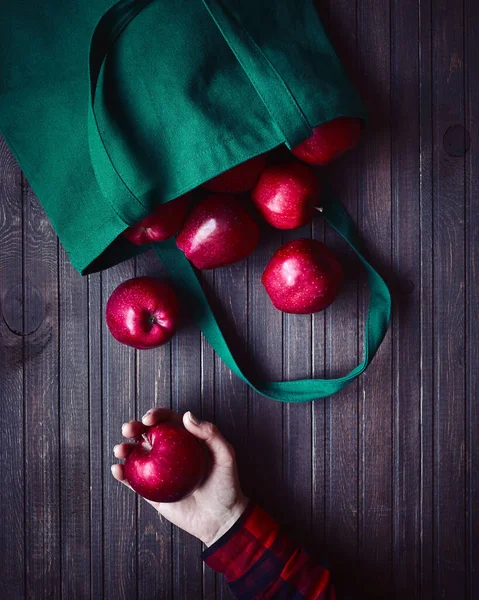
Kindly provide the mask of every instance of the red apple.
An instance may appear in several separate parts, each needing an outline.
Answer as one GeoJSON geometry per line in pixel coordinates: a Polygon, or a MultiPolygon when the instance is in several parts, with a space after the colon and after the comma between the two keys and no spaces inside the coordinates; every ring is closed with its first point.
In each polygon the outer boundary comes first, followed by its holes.
{"type": "Polygon", "coordinates": [[[176,502],[190,495],[201,484],[205,477],[208,463],[206,452],[197,439],[180,424],[169,422],[163,422],[151,427],[147,427],[142,439],[126,458],[124,467],[125,471],[125,476],[134,491],[150,501],[161,502],[176,502]]]}
{"type": "Polygon", "coordinates": [[[338,294],[343,280],[343,272],[341,266],[333,252],[325,245],[319,241],[308,239],[298,239],[284,244],[272,257],[268,263],[262,276],[262,282],[275,307],[287,313],[300,314],[309,314],[321,311],[331,304],[338,294]]]}
{"type": "Polygon", "coordinates": [[[185,254],[188,259],[199,269],[210,269],[230,264],[245,258],[254,250],[259,239],[259,229],[257,224],[245,210],[240,201],[233,196],[229,195],[212,194],[203,199],[191,212],[177,237],[177,245],[185,254]]]}
{"type": "Polygon", "coordinates": [[[260,174],[267,165],[267,156],[263,154],[246,161],[208,181],[201,186],[210,192],[221,193],[241,193],[252,189],[257,181],[260,174]]]}
{"type": "Polygon", "coordinates": [[[344,117],[335,119],[313,128],[313,135],[297,146],[292,149],[293,154],[303,161],[312,165],[322,166],[329,163],[357,145],[359,141],[360,135],[361,123],[360,119],[348,117],[344,117]]]}
{"type": "Polygon", "coordinates": [[[178,231],[186,217],[191,197],[191,193],[187,193],[171,201],[157,207],[153,213],[135,225],[130,227],[123,232],[123,235],[131,242],[137,245],[145,245],[150,243],[163,241],[171,237],[178,231]]]}
{"type": "Polygon", "coordinates": [[[177,327],[179,312],[179,304],[175,293],[169,285],[156,278],[148,277],[137,277],[124,282],[115,289],[108,300],[106,307],[106,321],[109,329],[114,338],[124,344],[139,349],[147,349],[159,346],[170,340],[177,327]]]}
{"type": "Polygon", "coordinates": [[[272,165],[266,168],[261,175],[259,180],[252,192],[252,199],[264,219],[271,225],[279,229],[291,229],[303,226],[312,220],[314,209],[319,200],[321,187],[320,179],[310,167],[297,163],[288,163],[279,165],[272,165]]]}

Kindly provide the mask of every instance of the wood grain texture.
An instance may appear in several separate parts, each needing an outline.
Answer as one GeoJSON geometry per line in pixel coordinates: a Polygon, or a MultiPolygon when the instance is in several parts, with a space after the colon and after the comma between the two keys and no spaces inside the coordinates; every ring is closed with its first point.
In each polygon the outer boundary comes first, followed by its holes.
{"type": "MultiPolygon", "coordinates": [[[[301,542],[305,544],[304,533],[311,530],[312,505],[312,411],[311,403],[284,405],[283,436],[283,487],[284,500],[279,517],[293,532],[302,536],[301,542]]],[[[308,315],[283,314],[283,377],[288,380],[297,379],[306,379],[312,377],[312,317],[308,315]]],[[[311,236],[312,226],[308,225],[296,230],[283,232],[283,243],[296,239],[311,236]]]]}
{"type": "MultiPolygon", "coordinates": [[[[358,35],[359,71],[362,77],[360,89],[369,112],[370,118],[360,151],[360,197],[358,225],[367,248],[367,254],[385,276],[390,273],[391,261],[391,140],[390,125],[391,81],[390,30],[390,7],[388,3],[378,3],[368,0],[358,3],[358,35]],[[371,57],[375,57],[375,68],[372,72],[368,67],[371,57]]],[[[360,564],[364,574],[365,591],[373,597],[386,598],[392,583],[392,522],[393,516],[391,472],[392,468],[392,330],[390,330],[371,366],[359,382],[360,398],[359,414],[360,424],[360,564]]],[[[361,291],[360,306],[364,315],[367,295],[363,286],[361,291]]]]}
{"type": "MultiPolygon", "coordinates": [[[[313,458],[315,468],[314,483],[317,492],[313,500],[317,506],[314,511],[313,531],[322,528],[318,533],[322,542],[321,555],[327,558],[333,567],[338,588],[355,589],[354,580],[359,578],[357,572],[359,531],[358,462],[358,383],[354,382],[335,396],[313,406],[314,416],[313,433],[316,437],[313,458]]],[[[361,271],[348,246],[326,225],[316,222],[314,235],[335,249],[341,261],[345,275],[343,289],[337,301],[323,314],[313,316],[313,367],[316,377],[340,377],[362,360],[362,350],[359,346],[358,329],[363,327],[364,315],[358,312],[358,275],[361,271]]],[[[352,11],[350,1],[331,2],[325,7],[320,6],[320,13],[339,55],[349,73],[354,76],[357,71],[357,54],[358,38],[356,15],[356,2],[352,11]]],[[[358,211],[358,153],[354,151],[347,154],[328,169],[327,178],[329,184],[337,195],[353,220],[357,223],[358,211]]]]}
{"type": "MultiPolygon", "coordinates": [[[[196,415],[201,415],[201,377],[202,373],[201,356],[201,335],[197,327],[188,317],[188,306],[183,309],[184,319],[180,334],[174,337],[171,343],[172,357],[171,371],[172,391],[172,408],[181,413],[191,410],[196,415]]],[[[202,547],[200,542],[182,531],[174,529],[172,539],[173,567],[173,592],[171,596],[174,600],[201,597],[203,588],[202,575],[203,570],[200,555],[202,547]]]]}
{"type": "MultiPolygon", "coordinates": [[[[46,314],[39,328],[24,340],[24,358],[25,430],[24,444],[25,456],[25,512],[26,597],[34,597],[38,589],[42,590],[45,596],[60,597],[62,588],[61,551],[62,547],[61,526],[62,507],[60,466],[59,351],[58,240],[44,212],[28,184],[24,178],[24,233],[23,246],[24,278],[37,288],[44,302],[46,314]]],[[[25,294],[24,301],[25,315],[36,309],[29,305],[34,298],[25,294]]]]}
{"type": "Polygon", "coordinates": [[[2,483],[0,490],[0,502],[4,517],[0,521],[0,539],[3,548],[8,548],[0,564],[0,579],[3,583],[5,596],[19,599],[25,595],[25,494],[24,467],[25,454],[24,435],[24,373],[23,356],[24,340],[23,335],[11,330],[5,318],[5,298],[10,290],[20,287],[20,302],[12,312],[22,331],[24,322],[23,299],[23,221],[22,174],[4,141],[0,138],[0,239],[2,240],[0,252],[0,356],[0,416],[2,427],[2,453],[9,459],[0,461],[0,476],[2,483]]]}
{"type": "MultiPolygon", "coordinates": [[[[215,377],[210,376],[215,370],[215,353],[203,335],[201,338],[201,387],[200,391],[201,407],[201,411],[200,418],[213,423],[216,421],[215,416],[216,412],[215,401],[215,377]]],[[[220,588],[225,585],[221,577],[203,563],[202,568],[202,591],[204,600],[212,600],[217,598],[220,593],[220,588]]],[[[203,280],[209,289],[214,289],[214,270],[203,273],[203,280]]]]}
{"type": "MultiPolygon", "coordinates": [[[[281,244],[281,234],[260,221],[260,241],[256,250],[248,259],[248,333],[250,362],[254,365],[254,371],[258,378],[275,381],[283,378],[283,363],[282,359],[283,343],[282,314],[275,310],[264,288],[259,281],[268,261],[281,244]]],[[[282,502],[275,501],[283,482],[283,414],[284,408],[282,404],[263,397],[249,389],[249,447],[250,461],[247,471],[242,474],[245,484],[245,493],[277,516],[282,509],[282,502]]]]}
{"type": "MultiPolygon", "coordinates": [[[[151,252],[102,274],[82,278],[74,272],[47,219],[5,143],[0,139],[0,410],[3,446],[0,537],[4,548],[0,573],[5,598],[224,600],[231,597],[223,579],[201,564],[201,543],[167,523],[111,477],[112,449],[121,439],[121,423],[142,416],[150,406],[167,406],[215,422],[235,446],[245,493],[265,507],[321,559],[327,559],[339,583],[350,587],[352,597],[473,600],[479,595],[479,441],[477,311],[479,222],[478,191],[478,3],[471,0],[372,1],[319,0],[316,4],[337,52],[363,97],[371,116],[359,148],[321,172],[358,225],[369,258],[389,282],[395,300],[391,332],[367,373],[336,396],[307,405],[282,405],[252,392],[222,364],[187,315],[173,342],[154,351],[140,352],[121,346],[110,336],[104,321],[105,303],[117,284],[134,275],[165,275],[151,252]]],[[[243,366],[260,379],[339,376],[360,361],[368,296],[363,273],[350,250],[318,217],[311,228],[283,234],[262,224],[260,245],[247,261],[201,275],[224,330],[243,366]],[[284,316],[274,309],[260,281],[265,265],[282,241],[311,234],[336,250],[347,275],[343,291],[334,306],[313,317],[284,316]]]]}
{"type": "Polygon", "coordinates": [[[90,449],[89,453],[90,477],[90,598],[98,598],[103,596],[104,586],[104,475],[112,458],[110,453],[105,452],[105,443],[103,429],[103,381],[102,334],[105,327],[102,309],[102,274],[88,275],[88,334],[89,338],[88,357],[89,376],[88,381],[89,405],[89,431],[90,449]]]}
{"type": "Polygon", "coordinates": [[[419,5],[419,111],[420,163],[419,167],[420,183],[419,199],[420,221],[420,343],[420,405],[421,437],[419,450],[421,465],[420,531],[421,542],[420,579],[419,590],[421,598],[433,598],[433,533],[434,529],[433,482],[434,398],[434,352],[433,329],[433,293],[434,289],[433,272],[433,207],[435,202],[433,184],[433,114],[432,23],[432,3],[428,0],[419,5]]]}
{"type": "MultiPolygon", "coordinates": [[[[172,546],[171,542],[172,526],[165,520],[160,518],[152,507],[146,503],[140,502],[138,508],[138,597],[143,599],[160,600],[167,600],[172,597],[173,582],[172,577],[172,546]]],[[[171,407],[171,345],[163,345],[154,352],[142,351],[137,351],[137,376],[136,385],[137,407],[136,418],[140,419],[151,407],[171,407]]],[[[158,261],[148,252],[136,259],[136,271],[139,276],[144,275],[165,277],[158,261]]]]}
{"type": "Polygon", "coordinates": [[[452,12],[447,11],[448,3],[440,0],[434,4],[432,16],[433,38],[433,83],[434,87],[433,104],[433,181],[435,200],[433,217],[434,337],[435,349],[434,372],[434,497],[435,512],[434,533],[434,580],[436,597],[445,598],[465,593],[465,567],[464,558],[465,536],[464,518],[465,510],[465,432],[464,428],[465,406],[465,284],[464,157],[450,156],[444,149],[444,135],[450,125],[455,123],[464,124],[464,21],[462,6],[452,12]]]}
{"type": "Polygon", "coordinates": [[[59,308],[59,361],[60,405],[59,409],[61,498],[61,541],[62,593],[63,597],[82,599],[90,594],[90,478],[88,422],[89,418],[88,369],[88,280],[80,276],[72,267],[64,250],[60,248],[58,280],[62,298],[59,308]]]}
{"type": "MultiPolygon", "coordinates": [[[[103,549],[104,597],[113,600],[135,598],[137,594],[138,578],[137,531],[137,499],[133,493],[111,477],[110,466],[113,461],[113,446],[122,441],[120,425],[136,418],[136,351],[117,342],[104,325],[102,329],[102,365],[103,403],[102,407],[103,467],[103,549]]],[[[105,315],[105,304],[114,289],[122,282],[135,276],[135,265],[133,260],[105,272],[102,276],[102,300],[101,315],[105,315]]]]}
{"type": "Polygon", "coordinates": [[[421,427],[420,401],[421,331],[420,326],[421,292],[421,240],[419,196],[420,184],[419,35],[419,13],[417,4],[394,1],[391,5],[391,125],[392,207],[392,264],[394,275],[393,290],[396,306],[393,322],[393,482],[393,570],[394,586],[399,597],[419,598],[420,589],[421,547],[420,513],[421,497],[421,427]],[[410,43],[403,44],[406,37],[410,43]]]}
{"type": "Polygon", "coordinates": [[[471,137],[471,147],[465,158],[465,190],[466,274],[465,289],[466,293],[465,318],[466,326],[465,343],[466,353],[465,360],[466,388],[465,420],[466,496],[466,544],[465,548],[466,598],[473,599],[479,594],[479,570],[478,566],[479,554],[478,542],[479,538],[479,409],[477,401],[479,394],[479,348],[477,342],[479,338],[479,324],[477,318],[479,311],[478,292],[479,284],[479,156],[477,143],[479,138],[479,104],[475,90],[479,74],[479,65],[477,59],[479,48],[479,40],[474,25],[479,19],[479,5],[475,2],[466,1],[465,6],[465,55],[464,59],[465,81],[465,127],[471,137]]]}
{"type": "MultiPolygon", "coordinates": [[[[360,199],[358,225],[371,258],[378,269],[386,275],[390,272],[391,260],[391,193],[390,80],[390,6],[386,3],[360,2],[358,6],[358,33],[359,71],[363,77],[360,88],[370,113],[369,126],[360,150],[360,199]],[[367,63],[373,55],[376,66],[373,73],[368,70],[367,63]]],[[[365,576],[363,584],[368,587],[363,591],[374,597],[383,598],[391,588],[392,572],[392,519],[393,515],[391,474],[392,468],[392,386],[391,351],[392,333],[390,329],[370,369],[359,381],[360,457],[359,487],[360,491],[360,564],[365,576]]],[[[363,285],[359,304],[362,311],[366,309],[366,294],[363,285]]]]}
{"type": "MultiPolygon", "coordinates": [[[[215,422],[223,434],[235,448],[238,467],[240,473],[247,472],[248,464],[251,459],[249,454],[248,433],[249,410],[247,384],[237,378],[221,360],[215,358],[215,385],[214,389],[215,405],[215,422]]],[[[214,286],[216,301],[220,307],[222,328],[224,333],[237,349],[237,357],[243,365],[247,355],[248,309],[247,260],[217,270],[214,275],[214,286]]],[[[217,594],[219,598],[230,598],[230,594],[222,577],[218,582],[218,590],[217,594]]]]}

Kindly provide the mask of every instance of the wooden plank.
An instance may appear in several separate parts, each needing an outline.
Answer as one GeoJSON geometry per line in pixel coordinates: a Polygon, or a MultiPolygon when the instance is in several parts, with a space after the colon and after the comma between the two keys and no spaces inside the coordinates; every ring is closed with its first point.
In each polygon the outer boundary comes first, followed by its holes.
{"type": "MultiPolygon", "coordinates": [[[[215,420],[218,427],[223,434],[235,448],[237,462],[240,475],[248,472],[248,464],[251,459],[249,455],[248,433],[248,422],[249,412],[247,384],[241,380],[216,356],[214,376],[215,420]]],[[[244,260],[214,271],[215,302],[217,306],[223,332],[240,364],[247,365],[246,356],[247,334],[248,330],[247,275],[248,261],[244,260]]],[[[217,584],[217,598],[228,599],[232,596],[226,585],[225,579],[221,577],[217,584]]]]}
{"type": "MultiPolygon", "coordinates": [[[[310,505],[311,509],[310,535],[305,541],[320,561],[327,562],[335,576],[337,568],[334,558],[333,546],[326,542],[327,537],[328,519],[326,504],[326,495],[331,483],[331,472],[328,472],[328,463],[330,459],[328,443],[331,439],[330,434],[326,432],[326,415],[331,416],[329,409],[330,403],[328,399],[318,399],[311,405],[311,501],[310,505]]],[[[311,376],[315,378],[327,378],[326,369],[326,313],[322,312],[312,316],[311,323],[311,376]]],[[[320,218],[315,218],[312,225],[312,238],[325,242],[324,224],[320,218]]]]}
{"type": "MultiPolygon", "coordinates": [[[[297,540],[302,542],[309,541],[311,528],[312,514],[312,403],[294,404],[287,403],[284,408],[283,417],[283,487],[282,494],[285,500],[282,504],[281,518],[294,534],[297,540]]],[[[312,316],[285,314],[283,316],[283,371],[285,380],[306,379],[312,377],[312,316]]],[[[282,234],[282,243],[305,237],[311,237],[311,224],[282,234]]]]}
{"type": "Polygon", "coordinates": [[[393,212],[392,234],[395,310],[392,327],[394,332],[393,347],[393,487],[394,501],[393,524],[393,560],[394,590],[397,597],[420,598],[421,548],[420,512],[421,496],[421,455],[418,450],[421,446],[420,430],[421,424],[420,404],[421,326],[421,241],[419,193],[420,179],[419,64],[419,14],[417,5],[394,0],[391,4],[391,79],[392,194],[393,212]]]}
{"type": "MultiPolygon", "coordinates": [[[[198,415],[201,415],[201,396],[200,392],[201,380],[201,335],[196,325],[188,316],[188,312],[185,306],[183,324],[180,330],[171,342],[171,362],[172,408],[181,414],[189,410],[198,415]]],[[[171,598],[175,600],[185,598],[202,598],[202,584],[201,542],[181,530],[174,527],[172,541],[173,563],[173,588],[171,598]]]]}
{"type": "Polygon", "coordinates": [[[464,123],[464,32],[463,9],[450,0],[439,0],[433,6],[432,20],[433,34],[433,76],[434,86],[433,107],[434,129],[433,146],[434,224],[433,266],[434,288],[434,342],[435,346],[434,379],[434,507],[435,514],[434,531],[434,591],[437,598],[462,597],[465,589],[465,497],[464,423],[465,413],[465,354],[464,341],[465,331],[464,308],[465,304],[464,223],[464,157],[459,156],[448,147],[448,130],[452,125],[464,123]]]}
{"type": "MultiPolygon", "coordinates": [[[[358,382],[354,382],[337,394],[324,400],[324,413],[317,416],[318,420],[324,419],[323,445],[316,451],[324,456],[324,551],[338,583],[352,583],[357,576],[356,567],[358,555],[358,435],[359,416],[358,411],[358,382]]],[[[324,314],[324,349],[317,355],[327,364],[323,374],[327,379],[344,375],[362,360],[362,348],[358,347],[359,332],[364,326],[365,315],[358,310],[358,273],[365,278],[358,261],[337,234],[326,228],[325,241],[336,253],[344,269],[345,279],[341,293],[335,302],[324,314]]],[[[351,216],[355,214],[357,199],[357,181],[341,182],[343,165],[354,164],[358,158],[351,156],[344,159],[341,164],[331,168],[331,183],[351,216]]],[[[320,372],[322,364],[318,361],[317,371],[320,372]]]]}
{"type": "MultiPolygon", "coordinates": [[[[116,341],[104,325],[102,330],[103,416],[103,478],[104,510],[103,514],[104,534],[104,598],[114,600],[136,598],[138,566],[137,561],[137,496],[112,478],[109,465],[114,461],[112,452],[114,445],[122,441],[120,426],[136,417],[135,387],[136,383],[136,351],[116,341]]],[[[105,313],[105,305],[112,292],[119,284],[135,275],[134,261],[130,260],[103,273],[102,278],[102,317],[105,313]]]]}
{"type": "MultiPolygon", "coordinates": [[[[172,596],[172,549],[171,545],[172,527],[165,519],[159,517],[155,510],[145,502],[140,502],[138,514],[138,597],[142,599],[169,600],[172,596]]],[[[171,345],[167,344],[153,350],[137,352],[137,418],[140,419],[150,408],[159,406],[171,408],[171,345]]],[[[166,278],[160,263],[152,252],[137,257],[137,276],[145,275],[166,278]]]]}
{"type": "Polygon", "coordinates": [[[99,598],[103,596],[104,584],[104,497],[103,493],[104,487],[103,475],[111,477],[108,471],[109,465],[115,462],[110,448],[104,447],[103,406],[103,374],[102,337],[103,331],[106,327],[102,306],[102,274],[88,275],[88,331],[89,341],[88,356],[89,378],[88,384],[89,394],[89,429],[90,455],[90,561],[90,598],[99,598]]]}
{"type": "Polygon", "coordinates": [[[427,0],[419,5],[419,73],[420,159],[419,169],[420,181],[419,214],[420,222],[420,363],[420,418],[421,422],[419,451],[420,455],[420,474],[421,486],[420,509],[420,536],[421,540],[420,553],[420,597],[426,599],[433,598],[433,529],[434,525],[433,504],[433,468],[434,364],[433,319],[433,201],[433,128],[432,105],[433,91],[432,68],[432,35],[431,2],[427,0]]]}
{"type": "Polygon", "coordinates": [[[62,247],[59,254],[59,288],[60,292],[59,319],[60,419],[61,537],[62,596],[66,598],[87,598],[90,591],[90,506],[89,423],[88,352],[88,298],[87,279],[75,272],[62,247]]]}
{"type": "MultiPolygon", "coordinates": [[[[201,343],[201,418],[214,423],[216,419],[215,392],[215,352],[202,335],[201,343]]],[[[202,592],[204,600],[212,600],[220,597],[221,589],[224,584],[222,576],[218,575],[210,568],[203,563],[202,568],[202,592]]],[[[202,277],[209,289],[214,289],[214,276],[215,270],[203,272],[202,277]]]]}
{"type": "MultiPolygon", "coordinates": [[[[274,308],[261,282],[261,276],[268,261],[281,244],[281,234],[258,219],[260,226],[260,239],[257,249],[248,259],[248,349],[255,375],[260,379],[271,380],[281,380],[283,376],[282,361],[283,344],[282,331],[282,313],[274,308]]],[[[250,389],[249,394],[249,469],[242,474],[242,483],[246,493],[278,519],[284,511],[276,500],[283,481],[283,405],[279,402],[268,399],[250,389]]]]}
{"type": "MultiPolygon", "coordinates": [[[[391,147],[389,115],[390,103],[390,3],[378,3],[367,0],[358,4],[359,61],[361,78],[360,91],[369,111],[370,119],[361,145],[360,178],[360,212],[359,225],[369,256],[380,272],[389,273],[391,265],[391,147]],[[370,69],[370,61],[374,56],[374,69],[370,69]]],[[[389,332],[376,358],[360,382],[360,564],[367,592],[380,597],[389,597],[392,586],[392,500],[391,377],[391,332],[389,332]]],[[[360,304],[361,311],[366,311],[366,295],[363,291],[360,304]]]]}
{"type": "MultiPolygon", "coordinates": [[[[234,354],[241,366],[248,365],[246,360],[247,352],[248,311],[247,294],[247,260],[215,270],[214,277],[215,303],[222,330],[234,354]]],[[[248,458],[248,386],[227,368],[219,356],[215,356],[214,388],[215,398],[215,422],[223,434],[235,448],[237,460],[240,472],[246,470],[248,458]]]]}
{"type": "Polygon", "coordinates": [[[58,261],[58,240],[43,210],[28,184],[24,179],[24,285],[30,291],[24,295],[25,322],[31,318],[39,324],[25,339],[24,355],[25,433],[25,502],[26,518],[25,522],[26,554],[26,597],[34,597],[40,589],[43,595],[49,597],[61,597],[61,526],[59,409],[59,378],[58,261]],[[44,316],[41,320],[38,315],[40,306],[44,316]]]}
{"type": "Polygon", "coordinates": [[[0,136],[0,237],[2,241],[0,256],[0,310],[2,317],[0,321],[0,420],[2,424],[2,451],[5,458],[0,465],[0,479],[2,483],[0,495],[3,517],[0,522],[0,542],[4,550],[0,567],[0,575],[4,596],[12,598],[25,597],[25,556],[24,537],[25,515],[24,492],[24,445],[23,350],[24,316],[23,306],[22,201],[21,173],[4,140],[0,136]]]}
{"type": "MultiPolygon", "coordinates": [[[[331,566],[333,576],[339,589],[346,584],[353,590],[358,554],[358,385],[355,381],[343,391],[314,405],[313,436],[316,429],[315,449],[316,463],[314,503],[318,506],[313,531],[317,529],[324,546],[322,554],[331,566]]],[[[324,241],[336,251],[345,273],[345,279],[342,291],[335,303],[323,313],[313,318],[314,351],[313,362],[315,376],[329,378],[344,375],[359,362],[362,350],[358,351],[358,327],[363,328],[364,317],[358,310],[358,266],[346,244],[327,226],[316,220],[315,237],[324,241]]],[[[358,76],[356,2],[329,2],[323,13],[328,33],[336,50],[353,80],[358,76]]],[[[329,166],[325,174],[329,184],[353,220],[357,223],[358,203],[358,172],[359,150],[354,150],[329,166]]]]}
{"type": "Polygon", "coordinates": [[[466,199],[465,215],[466,235],[466,359],[465,365],[466,379],[466,542],[466,599],[471,600],[479,596],[479,551],[477,542],[479,535],[479,411],[477,399],[479,395],[479,350],[477,342],[479,338],[479,326],[477,318],[479,311],[479,304],[477,292],[479,288],[479,263],[478,259],[479,245],[479,176],[479,153],[477,147],[479,115],[479,104],[476,91],[479,78],[479,64],[477,58],[479,50],[479,40],[476,27],[479,17],[479,3],[467,0],[465,4],[465,92],[466,106],[465,123],[466,131],[472,138],[471,145],[466,155],[465,171],[466,199]]]}

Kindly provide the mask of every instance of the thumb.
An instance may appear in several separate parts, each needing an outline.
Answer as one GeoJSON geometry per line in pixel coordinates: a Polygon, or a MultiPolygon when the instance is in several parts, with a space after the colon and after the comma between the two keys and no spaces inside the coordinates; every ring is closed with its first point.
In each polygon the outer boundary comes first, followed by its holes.
{"type": "Polygon", "coordinates": [[[200,420],[190,412],[186,412],[183,417],[183,423],[186,429],[196,437],[202,440],[208,448],[213,457],[216,464],[220,464],[224,466],[230,466],[234,463],[235,455],[232,447],[221,434],[215,425],[209,422],[200,420]]]}

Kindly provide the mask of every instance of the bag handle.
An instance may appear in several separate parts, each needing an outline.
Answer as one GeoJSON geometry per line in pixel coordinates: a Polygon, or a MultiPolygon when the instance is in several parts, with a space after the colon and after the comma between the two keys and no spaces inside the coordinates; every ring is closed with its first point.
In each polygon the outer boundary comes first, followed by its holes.
{"type": "MultiPolygon", "coordinates": [[[[359,249],[354,225],[342,206],[327,193],[322,196],[329,196],[323,207],[323,215],[329,223],[348,243],[356,253],[366,270],[370,291],[370,296],[364,340],[364,357],[362,362],[344,377],[336,379],[310,379],[282,382],[253,382],[243,373],[233,356],[213,314],[194,269],[173,239],[152,246],[165,266],[174,285],[192,309],[196,322],[213,348],[230,369],[260,394],[282,402],[307,402],[336,393],[361,374],[372,360],[387,332],[391,309],[391,297],[385,282],[362,255],[359,249]]],[[[121,0],[105,13],[98,24],[92,37],[89,60],[90,74],[89,140],[92,164],[102,190],[117,213],[126,224],[133,224],[148,215],[148,210],[127,185],[113,163],[100,130],[95,110],[97,86],[100,73],[109,51],[123,31],[135,16],[154,0],[121,0]]],[[[298,134],[303,140],[310,129],[300,110],[279,76],[247,33],[226,9],[220,0],[201,0],[235,54],[282,133],[285,142],[291,145],[298,134]],[[278,90],[278,94],[271,93],[271,81],[278,90]],[[244,54],[246,58],[242,62],[239,57],[244,54]],[[250,64],[254,69],[255,73],[250,73],[250,64]],[[258,73],[255,68],[260,65],[258,73]]]]}
{"type": "Polygon", "coordinates": [[[323,215],[326,220],[348,243],[355,252],[366,270],[370,291],[370,296],[364,338],[364,352],[363,361],[346,375],[336,379],[307,379],[281,382],[254,382],[245,375],[238,365],[221,331],[193,267],[173,239],[151,245],[164,265],[173,284],[183,298],[187,301],[196,322],[210,344],[226,365],[239,377],[262,395],[283,402],[302,403],[329,396],[339,391],[364,372],[379,348],[387,332],[391,311],[391,297],[387,286],[381,277],[362,255],[358,247],[356,233],[353,223],[340,203],[336,201],[330,196],[323,208],[323,215]]]}

